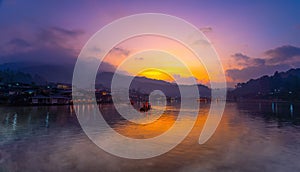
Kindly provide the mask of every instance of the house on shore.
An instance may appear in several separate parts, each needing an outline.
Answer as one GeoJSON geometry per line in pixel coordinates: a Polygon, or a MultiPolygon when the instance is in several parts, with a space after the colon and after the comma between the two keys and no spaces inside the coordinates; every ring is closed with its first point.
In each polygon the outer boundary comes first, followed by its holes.
{"type": "Polygon", "coordinates": [[[69,104],[70,102],[70,98],[64,96],[56,95],[45,96],[41,95],[36,95],[38,96],[33,96],[31,99],[31,103],[35,105],[60,105],[69,104]]]}

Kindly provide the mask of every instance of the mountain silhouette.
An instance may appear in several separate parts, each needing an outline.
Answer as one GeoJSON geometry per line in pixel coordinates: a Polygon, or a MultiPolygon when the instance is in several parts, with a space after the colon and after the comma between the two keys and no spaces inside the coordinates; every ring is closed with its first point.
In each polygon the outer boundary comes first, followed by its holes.
{"type": "MultiPolygon", "coordinates": [[[[175,97],[180,97],[181,95],[177,84],[168,82],[161,80],[150,79],[145,77],[134,77],[130,85],[130,89],[135,90],[136,90],[143,93],[148,94],[155,90],[161,90],[166,96],[175,97]]],[[[99,84],[105,88],[110,88],[111,84],[111,81],[113,77],[114,73],[108,72],[101,72],[103,73],[99,73],[96,79],[96,83],[99,84]]],[[[211,91],[208,87],[200,84],[197,85],[201,98],[202,97],[210,97],[211,91]]],[[[183,89],[187,90],[191,89],[188,87],[193,87],[190,85],[180,85],[183,89]]],[[[120,78],[124,78],[124,80],[127,76],[127,79],[132,76],[120,75],[122,74],[117,74],[115,75],[119,75],[120,78]]],[[[187,92],[185,96],[189,96],[187,95],[192,93],[187,92]]]]}
{"type": "MultiPolygon", "coordinates": [[[[46,83],[46,81],[51,82],[66,83],[71,84],[72,82],[73,73],[74,65],[70,64],[64,64],[60,65],[48,64],[32,63],[26,62],[28,63],[24,63],[18,62],[20,63],[7,63],[0,65],[0,71],[8,70],[16,73],[20,72],[26,75],[26,77],[20,77],[24,80],[18,80],[18,82],[31,83],[35,81],[35,79],[39,78],[39,83],[46,83]]],[[[134,77],[130,86],[130,89],[138,91],[142,93],[148,94],[155,90],[161,90],[166,96],[175,97],[180,97],[180,93],[177,84],[172,83],[161,80],[150,79],[145,77],[134,77]]],[[[115,73],[109,72],[98,72],[96,79],[96,88],[110,89],[111,85],[112,78],[115,73]]],[[[210,97],[211,90],[205,85],[198,84],[197,86],[201,97],[210,97]]],[[[115,74],[124,79],[131,77],[126,75],[120,74],[115,74]]],[[[184,89],[192,87],[188,85],[183,86],[184,89]]]]}
{"type": "Polygon", "coordinates": [[[295,69],[291,69],[285,72],[280,72],[276,71],[273,76],[269,76],[265,75],[257,79],[251,79],[245,83],[238,83],[233,91],[228,92],[229,98],[234,99],[247,99],[251,98],[258,99],[271,99],[294,100],[298,100],[300,96],[300,68],[295,69]]]}

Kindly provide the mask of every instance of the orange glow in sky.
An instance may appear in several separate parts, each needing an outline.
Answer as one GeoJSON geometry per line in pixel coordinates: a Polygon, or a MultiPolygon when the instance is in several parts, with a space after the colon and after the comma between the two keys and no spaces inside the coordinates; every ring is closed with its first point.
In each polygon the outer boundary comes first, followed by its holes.
{"type": "Polygon", "coordinates": [[[162,80],[170,82],[174,82],[174,78],[164,72],[160,70],[154,69],[149,69],[145,70],[139,73],[137,76],[143,76],[149,78],[155,79],[162,80]]]}
{"type": "Polygon", "coordinates": [[[118,45],[106,56],[104,61],[113,65],[120,68],[118,70],[124,71],[129,74],[134,76],[136,75],[159,80],[171,81],[172,82],[174,81],[173,77],[178,79],[185,80],[192,77],[196,78],[197,82],[204,84],[208,84],[209,78],[205,68],[196,56],[187,48],[180,43],[174,40],[167,38],[159,36],[149,35],[144,36],[134,37],[125,41],[118,45]]]}

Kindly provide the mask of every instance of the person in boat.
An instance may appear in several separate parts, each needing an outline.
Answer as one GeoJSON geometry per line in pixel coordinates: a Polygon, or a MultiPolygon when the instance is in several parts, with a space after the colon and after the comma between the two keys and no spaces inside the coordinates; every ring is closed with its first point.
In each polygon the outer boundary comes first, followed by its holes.
{"type": "Polygon", "coordinates": [[[151,109],[151,105],[147,102],[145,104],[144,102],[142,108],[140,108],[140,111],[143,112],[149,111],[151,109]]]}

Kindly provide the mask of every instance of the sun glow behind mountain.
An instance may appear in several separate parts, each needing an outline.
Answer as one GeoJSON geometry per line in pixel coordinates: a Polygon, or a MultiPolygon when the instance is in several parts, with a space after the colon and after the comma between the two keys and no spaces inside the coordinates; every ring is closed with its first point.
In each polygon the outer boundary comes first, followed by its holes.
{"type": "Polygon", "coordinates": [[[113,48],[107,55],[104,60],[107,63],[112,64],[116,67],[119,72],[128,74],[134,76],[143,76],[149,78],[158,80],[162,80],[170,82],[179,81],[184,84],[190,84],[191,79],[195,79],[198,83],[207,84],[209,83],[209,78],[206,70],[204,66],[196,56],[186,47],[180,43],[174,40],[165,37],[154,35],[147,35],[143,36],[139,36],[128,39],[113,48]]]}
{"type": "Polygon", "coordinates": [[[136,76],[138,76],[154,79],[158,80],[162,80],[170,82],[174,82],[174,78],[169,75],[166,73],[160,70],[156,69],[148,69],[144,71],[143,71],[136,76]]]}

